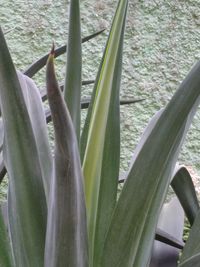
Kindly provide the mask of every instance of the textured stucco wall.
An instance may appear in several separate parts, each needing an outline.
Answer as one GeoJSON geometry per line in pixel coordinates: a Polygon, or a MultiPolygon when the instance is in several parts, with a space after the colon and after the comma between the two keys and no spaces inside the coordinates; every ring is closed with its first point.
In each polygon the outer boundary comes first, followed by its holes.
{"type": "MultiPolygon", "coordinates": [[[[126,169],[132,153],[139,138],[145,126],[150,118],[157,110],[165,105],[191,67],[200,58],[200,0],[173,0],[169,1],[159,0],[134,0],[130,1],[124,48],[124,68],[121,95],[125,97],[134,97],[146,99],[143,103],[121,108],[122,136],[122,169],[126,169]]],[[[50,49],[53,39],[57,46],[64,44],[67,38],[67,11],[68,1],[61,0],[57,1],[43,0],[37,1],[1,0],[0,13],[0,23],[6,33],[6,38],[17,67],[23,70],[29,64],[41,55],[50,49]]],[[[117,1],[81,0],[82,32],[84,36],[103,27],[109,27],[117,1]]],[[[200,116],[198,112],[189,133],[180,158],[181,162],[194,166],[200,172],[199,156],[200,144],[200,116]]],[[[83,76],[87,78],[94,78],[105,43],[108,30],[102,36],[83,46],[84,63],[83,76]]],[[[59,79],[62,80],[64,73],[63,65],[64,57],[57,61],[59,79]]],[[[39,85],[43,83],[43,72],[36,78],[39,85]]],[[[83,96],[88,96],[91,88],[85,87],[83,91],[83,96]]]]}

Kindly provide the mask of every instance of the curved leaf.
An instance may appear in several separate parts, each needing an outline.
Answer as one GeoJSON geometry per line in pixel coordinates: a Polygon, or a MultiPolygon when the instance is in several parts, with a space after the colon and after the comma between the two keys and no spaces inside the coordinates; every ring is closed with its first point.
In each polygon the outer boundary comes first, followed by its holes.
{"type": "Polygon", "coordinates": [[[200,100],[200,61],[193,68],[181,85],[169,103],[157,119],[153,121],[153,126],[146,130],[146,134],[143,137],[133,158],[133,161],[113,215],[112,220],[107,236],[102,255],[102,260],[101,265],[105,267],[124,266],[139,267],[147,265],[150,255],[158,218],[160,210],[164,200],[181,146],[184,138],[200,100]],[[123,219],[124,223],[120,224],[123,219]]]}
{"type": "Polygon", "coordinates": [[[199,210],[199,205],[197,197],[195,190],[194,184],[193,184],[191,176],[187,169],[183,166],[178,166],[180,167],[176,168],[174,176],[172,180],[171,185],[174,191],[179,199],[180,202],[191,225],[192,225],[197,214],[199,210]]]}
{"type": "Polygon", "coordinates": [[[42,175],[35,138],[28,112],[18,78],[9,53],[2,31],[0,29],[0,97],[3,121],[4,129],[4,141],[3,148],[5,164],[9,177],[9,187],[8,204],[10,208],[8,213],[9,221],[9,229],[11,238],[12,248],[14,253],[16,265],[21,267],[34,266],[43,267],[44,250],[46,226],[46,202],[43,184],[42,175]]]}

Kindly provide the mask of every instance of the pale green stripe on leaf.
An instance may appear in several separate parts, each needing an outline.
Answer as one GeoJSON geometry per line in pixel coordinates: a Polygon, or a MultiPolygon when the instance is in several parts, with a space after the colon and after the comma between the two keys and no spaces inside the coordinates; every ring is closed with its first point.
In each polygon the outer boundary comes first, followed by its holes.
{"type": "Polygon", "coordinates": [[[92,258],[93,254],[94,236],[99,194],[100,183],[101,167],[102,163],[105,138],[109,109],[113,80],[115,72],[115,66],[117,59],[120,43],[121,34],[123,27],[124,19],[126,14],[126,10],[128,1],[127,0],[123,0],[119,2],[118,6],[113,22],[107,45],[105,53],[104,59],[98,81],[97,82],[97,86],[93,109],[92,110],[91,117],[88,134],[87,142],[83,164],[83,169],[85,181],[85,185],[86,203],[88,219],[88,226],[90,245],[90,257],[92,258]]]}
{"type": "Polygon", "coordinates": [[[118,184],[120,161],[120,102],[119,98],[121,78],[122,66],[123,42],[125,25],[126,18],[124,18],[124,23],[121,35],[120,43],[118,51],[113,78],[111,97],[109,105],[109,109],[107,122],[106,129],[104,147],[102,163],[101,172],[99,192],[97,214],[95,231],[94,248],[94,254],[93,265],[97,266],[100,259],[101,253],[105,239],[105,238],[114,208],[116,204],[118,184]]]}

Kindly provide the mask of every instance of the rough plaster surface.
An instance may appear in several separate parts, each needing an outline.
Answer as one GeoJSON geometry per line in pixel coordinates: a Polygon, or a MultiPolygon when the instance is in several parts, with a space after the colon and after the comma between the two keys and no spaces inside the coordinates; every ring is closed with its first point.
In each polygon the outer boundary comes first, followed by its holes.
{"type": "MultiPolygon", "coordinates": [[[[131,106],[121,108],[122,146],[122,169],[127,169],[129,160],[142,132],[151,116],[168,102],[173,93],[192,66],[200,58],[200,0],[171,0],[167,1],[161,0],[130,0],[124,48],[124,66],[121,96],[128,97],[146,98],[145,102],[131,106]]],[[[53,39],[58,47],[65,43],[67,38],[67,13],[68,1],[62,0],[57,1],[39,0],[35,1],[23,0],[2,0],[0,8],[0,19],[8,44],[17,67],[22,70],[33,61],[38,58],[50,49],[53,39]]],[[[98,0],[81,0],[82,35],[85,36],[104,27],[109,27],[117,1],[113,0],[102,1],[98,0]]],[[[200,114],[198,113],[195,118],[180,157],[180,161],[192,166],[200,172],[199,160],[200,156],[200,114]]],[[[83,45],[83,54],[84,58],[83,73],[83,78],[94,78],[105,43],[108,30],[99,38],[83,45]]],[[[62,80],[64,73],[64,56],[57,61],[59,79],[62,80]]],[[[89,96],[91,87],[83,87],[83,96],[89,96]]],[[[40,86],[43,82],[43,72],[35,78],[40,86]]]]}

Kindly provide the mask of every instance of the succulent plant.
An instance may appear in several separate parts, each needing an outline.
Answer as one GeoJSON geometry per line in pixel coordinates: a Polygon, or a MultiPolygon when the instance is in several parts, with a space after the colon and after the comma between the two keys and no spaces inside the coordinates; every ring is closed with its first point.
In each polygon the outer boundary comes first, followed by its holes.
{"type": "Polygon", "coordinates": [[[1,140],[2,168],[2,178],[5,173],[5,168],[8,173],[9,184],[7,202],[2,208],[0,215],[0,266],[7,267],[58,267],[111,267],[178,266],[178,254],[183,249],[179,267],[199,266],[199,206],[192,180],[186,168],[176,166],[179,152],[200,100],[200,63],[196,64],[180,86],[168,104],[151,119],[135,151],[128,172],[119,180],[120,148],[120,102],[119,95],[122,65],[123,41],[128,0],[119,0],[106,46],[95,82],[91,98],[86,104],[88,108],[86,120],[82,131],[80,130],[82,69],[81,56],[81,35],[79,1],[73,0],[70,4],[69,33],[68,39],[66,73],[63,92],[57,82],[54,67],[54,59],[59,52],[53,47],[48,57],[44,57],[25,71],[25,75],[16,71],[7,47],[2,30],[0,32],[0,72],[1,140]],[[42,100],[46,99],[46,93],[40,92],[31,78],[46,63],[46,88],[50,111],[43,108],[42,100]],[[184,215],[181,205],[192,226],[191,233],[185,246],[182,239],[184,215]],[[50,148],[46,123],[52,117],[55,138],[53,154],[50,148]],[[180,202],[176,198],[168,204],[164,204],[170,182],[180,202]],[[118,183],[125,181],[119,196],[117,197],[118,183]]]}

